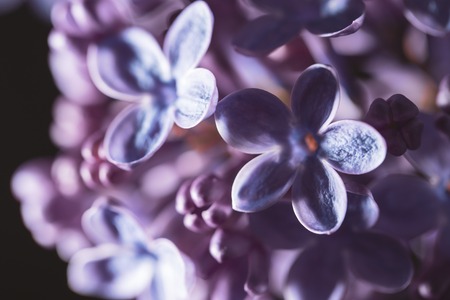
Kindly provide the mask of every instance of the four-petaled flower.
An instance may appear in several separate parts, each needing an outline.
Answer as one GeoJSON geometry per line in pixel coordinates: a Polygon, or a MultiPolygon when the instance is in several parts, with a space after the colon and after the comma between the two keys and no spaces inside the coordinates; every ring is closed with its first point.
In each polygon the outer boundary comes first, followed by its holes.
{"type": "Polygon", "coordinates": [[[246,54],[266,54],[281,46],[299,34],[303,28],[314,34],[325,37],[332,37],[346,35],[356,32],[362,25],[365,12],[365,4],[360,0],[325,0],[319,1],[297,0],[251,0],[252,4],[269,13],[250,22],[238,33],[233,42],[237,49],[246,54]]]}
{"type": "Polygon", "coordinates": [[[227,143],[243,152],[253,154],[262,154],[246,164],[237,175],[232,186],[232,204],[234,209],[243,212],[255,212],[271,206],[292,187],[294,210],[300,222],[309,230],[316,233],[331,233],[337,230],[341,224],[345,215],[347,204],[347,197],[343,181],[335,170],[350,174],[362,174],[373,170],[383,162],[386,154],[386,145],[384,139],[374,128],[360,121],[346,120],[330,123],[336,112],[339,101],[339,85],[333,70],[328,66],[317,64],[305,70],[295,83],[291,97],[293,114],[273,95],[260,89],[245,89],[229,95],[219,102],[215,115],[218,131],[227,143]]]}
{"type": "Polygon", "coordinates": [[[83,215],[83,228],[97,246],[84,249],[76,253],[69,262],[68,271],[68,281],[71,288],[79,294],[100,297],[110,299],[127,299],[131,298],[146,299],[185,299],[188,292],[186,266],[184,260],[179,251],[171,241],[161,238],[153,241],[149,241],[143,229],[128,210],[108,200],[101,198],[83,215]]]}
{"type": "Polygon", "coordinates": [[[155,38],[146,31],[137,27],[130,27],[104,39],[90,47],[88,54],[89,70],[95,84],[101,91],[110,97],[136,103],[120,113],[110,124],[105,137],[105,148],[108,160],[123,168],[128,168],[147,159],[157,151],[166,139],[174,123],[183,128],[190,128],[195,126],[214,112],[218,97],[215,77],[209,70],[202,68],[195,68],[209,47],[213,25],[213,16],[208,6],[202,1],[198,1],[186,7],[175,20],[167,33],[162,52],[155,38]]]}

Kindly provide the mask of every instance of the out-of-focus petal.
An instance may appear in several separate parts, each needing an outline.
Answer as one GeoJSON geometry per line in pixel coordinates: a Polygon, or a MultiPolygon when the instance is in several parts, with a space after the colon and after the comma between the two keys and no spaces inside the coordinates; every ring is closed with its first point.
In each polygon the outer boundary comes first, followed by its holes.
{"type": "Polygon", "coordinates": [[[422,136],[421,146],[416,150],[406,152],[406,157],[412,164],[434,180],[444,180],[445,185],[450,177],[450,140],[435,127],[435,121],[432,115],[420,113],[418,118],[422,121],[424,125],[422,136]]]}
{"type": "Polygon", "coordinates": [[[150,289],[152,297],[149,299],[171,299],[176,300],[187,299],[188,295],[189,281],[186,265],[180,252],[174,244],[170,240],[164,239],[157,239],[151,243],[150,249],[153,255],[155,255],[157,262],[155,266],[153,278],[150,289]]]}
{"type": "Polygon", "coordinates": [[[416,176],[406,175],[391,175],[378,180],[371,189],[380,210],[380,215],[375,228],[385,233],[401,238],[410,239],[419,236],[437,225],[437,220],[439,204],[439,198],[436,192],[430,184],[424,180],[416,176]]]}
{"type": "Polygon", "coordinates": [[[320,9],[321,14],[320,18],[306,24],[305,28],[312,33],[324,37],[336,37],[351,34],[357,31],[363,24],[365,8],[363,1],[359,0],[329,0],[327,1],[321,1],[322,3],[320,9]]]}
{"type": "Polygon", "coordinates": [[[371,171],[376,168],[384,161],[387,150],[384,138],[374,128],[367,124],[359,121],[350,120],[336,121],[328,127],[323,134],[323,139],[320,146],[322,154],[331,165],[339,171],[350,174],[363,174],[371,171]]]}
{"type": "Polygon", "coordinates": [[[230,146],[234,147],[243,152],[253,154],[261,153],[273,149],[279,145],[287,143],[290,127],[291,114],[285,105],[275,96],[263,90],[257,89],[246,89],[232,93],[227,96],[218,103],[215,114],[217,128],[221,136],[230,146]]]}
{"type": "Polygon", "coordinates": [[[373,226],[376,222],[379,216],[379,209],[377,203],[376,203],[370,190],[363,186],[356,183],[350,182],[345,183],[345,187],[347,191],[347,211],[344,222],[344,225],[357,230],[362,230],[367,229],[373,226]]]}
{"type": "Polygon", "coordinates": [[[345,187],[343,182],[339,175],[326,162],[322,162],[313,156],[305,161],[293,184],[293,205],[294,211],[298,219],[306,229],[318,234],[331,234],[339,228],[344,219],[347,207],[347,199],[345,187]]]}
{"type": "Polygon", "coordinates": [[[252,234],[256,236],[261,241],[270,248],[283,249],[297,249],[305,245],[310,239],[315,238],[313,234],[305,229],[298,221],[292,209],[292,205],[289,203],[280,201],[270,208],[262,211],[249,214],[249,224],[252,234]]]}
{"type": "Polygon", "coordinates": [[[98,247],[85,249],[81,250],[74,255],[69,262],[68,269],[68,282],[71,289],[79,294],[110,299],[128,299],[133,298],[141,294],[150,283],[153,275],[153,266],[154,262],[150,255],[137,255],[133,249],[118,246],[111,244],[105,244],[98,247]]]}
{"type": "Polygon", "coordinates": [[[162,145],[166,139],[173,125],[173,112],[169,109],[161,108],[156,105],[150,104],[144,104],[140,105],[133,105],[119,113],[110,125],[105,136],[104,145],[107,159],[118,166],[127,169],[151,157],[162,145]]]}
{"type": "Polygon", "coordinates": [[[311,131],[316,132],[328,125],[334,117],[339,104],[339,87],[336,74],[332,68],[321,64],[315,64],[306,69],[297,80],[294,86],[291,97],[291,106],[294,113],[300,126],[305,127],[311,131]]]}
{"type": "Polygon", "coordinates": [[[439,90],[437,95],[436,98],[436,105],[445,111],[449,114],[450,114],[450,75],[446,75],[441,81],[439,86],[439,90]]]}
{"type": "Polygon", "coordinates": [[[235,179],[232,188],[232,205],[233,209],[243,212],[255,212],[266,208],[272,205],[282,197],[288,190],[291,186],[294,178],[295,170],[288,160],[277,152],[268,152],[253,159],[249,162],[240,170],[235,179]]]}
{"type": "Polygon", "coordinates": [[[188,72],[187,74],[177,81],[177,90],[178,98],[176,102],[175,121],[177,125],[183,128],[190,128],[195,126],[214,112],[218,99],[218,94],[215,77],[208,69],[198,68],[188,72]]]}
{"type": "Polygon", "coordinates": [[[59,29],[72,36],[84,38],[91,38],[108,31],[113,31],[123,25],[125,20],[116,6],[115,1],[105,0],[83,0],[79,1],[56,1],[51,12],[51,19],[54,27],[59,29]]]}
{"type": "MultiPolygon", "coordinates": [[[[55,83],[59,91],[69,99],[83,105],[86,104],[95,104],[100,103],[105,100],[106,97],[102,94],[94,84],[89,74],[85,59],[85,57],[79,55],[73,51],[64,49],[60,51],[52,51],[49,56],[49,66],[55,83]]],[[[55,33],[56,36],[59,33],[55,33]]]]}
{"type": "Polygon", "coordinates": [[[357,234],[348,247],[348,252],[346,258],[347,263],[354,275],[358,278],[371,284],[376,289],[380,291],[393,293],[404,288],[410,283],[413,273],[413,267],[409,252],[400,242],[393,238],[385,235],[375,233],[365,232],[366,233],[357,234]]]}
{"type": "Polygon", "coordinates": [[[112,35],[91,46],[88,52],[88,63],[89,71],[94,82],[99,89],[108,96],[122,100],[136,101],[141,99],[143,93],[153,93],[162,83],[170,80],[170,67],[158,43],[151,34],[142,29],[135,27],[130,27],[114,35],[112,35]]]}
{"type": "Polygon", "coordinates": [[[165,38],[163,49],[168,59],[172,69],[172,74],[174,78],[179,78],[185,74],[188,70],[197,66],[199,62],[206,52],[209,46],[211,39],[213,27],[213,16],[211,11],[205,1],[196,1],[184,9],[172,24],[165,38]]]}
{"type": "Polygon", "coordinates": [[[267,54],[286,43],[296,36],[300,31],[302,26],[299,21],[280,17],[273,15],[265,15],[253,20],[245,25],[234,38],[232,42],[239,52],[248,55],[262,55],[267,54]]]}
{"type": "Polygon", "coordinates": [[[134,217],[125,209],[116,204],[112,200],[105,198],[101,198],[96,201],[92,207],[83,214],[82,223],[83,229],[86,233],[96,244],[107,243],[125,244],[130,246],[139,245],[144,245],[147,239],[146,235],[142,228],[134,217]]]}
{"type": "Polygon", "coordinates": [[[284,297],[287,299],[310,300],[311,299],[318,300],[341,299],[345,293],[346,287],[346,273],[343,260],[338,249],[331,247],[331,249],[327,249],[326,245],[318,245],[308,248],[302,252],[292,266],[288,274],[286,286],[284,289],[284,297]]]}
{"type": "Polygon", "coordinates": [[[449,31],[450,11],[450,3],[447,1],[423,0],[404,0],[406,9],[405,16],[410,22],[420,30],[428,34],[436,36],[443,36],[449,31]]]}

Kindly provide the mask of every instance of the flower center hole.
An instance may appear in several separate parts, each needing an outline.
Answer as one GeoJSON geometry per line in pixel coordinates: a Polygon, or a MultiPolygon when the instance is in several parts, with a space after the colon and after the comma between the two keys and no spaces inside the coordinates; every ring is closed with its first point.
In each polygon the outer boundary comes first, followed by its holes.
{"type": "Polygon", "coordinates": [[[307,133],[304,139],[304,140],[307,147],[309,151],[314,152],[318,149],[318,143],[317,141],[311,133],[307,133]]]}

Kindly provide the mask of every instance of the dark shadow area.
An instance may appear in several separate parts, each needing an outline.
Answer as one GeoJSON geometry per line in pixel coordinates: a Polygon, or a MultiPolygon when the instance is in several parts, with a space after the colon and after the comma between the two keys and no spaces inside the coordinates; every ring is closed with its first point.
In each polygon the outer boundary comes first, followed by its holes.
{"type": "Polygon", "coordinates": [[[48,68],[47,56],[48,52],[47,39],[51,26],[36,18],[25,5],[6,15],[0,15],[0,72],[1,130],[2,141],[0,170],[1,174],[1,233],[2,237],[0,270],[3,279],[0,288],[0,299],[88,299],[72,293],[68,288],[66,281],[66,263],[59,259],[55,251],[42,248],[34,241],[22,222],[19,204],[11,194],[9,185],[12,173],[22,163],[33,158],[47,156],[54,156],[57,150],[51,143],[48,133],[48,129],[51,121],[52,105],[58,93],[48,68]]]}

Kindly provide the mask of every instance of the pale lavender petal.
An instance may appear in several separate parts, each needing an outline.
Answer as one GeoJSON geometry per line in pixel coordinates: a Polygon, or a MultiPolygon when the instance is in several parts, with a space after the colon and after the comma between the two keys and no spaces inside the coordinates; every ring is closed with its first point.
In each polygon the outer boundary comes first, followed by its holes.
{"type": "Polygon", "coordinates": [[[295,172],[295,168],[290,164],[288,159],[284,157],[277,152],[268,152],[253,159],[242,168],[237,175],[233,183],[232,190],[232,205],[233,209],[243,212],[255,212],[266,208],[272,205],[277,201],[288,191],[292,184],[295,172]]]}
{"type": "Polygon", "coordinates": [[[176,102],[175,121],[177,125],[183,128],[190,128],[195,126],[214,112],[218,99],[218,94],[215,77],[208,69],[198,68],[188,72],[188,73],[177,81],[177,90],[178,98],[176,102]]]}
{"type": "Polygon", "coordinates": [[[205,1],[196,1],[185,8],[172,24],[165,38],[163,49],[168,59],[172,69],[172,73],[173,77],[178,78],[186,74],[188,70],[196,67],[208,49],[211,39],[213,27],[213,15],[205,1]]]}
{"type": "Polygon", "coordinates": [[[127,169],[150,158],[164,143],[173,125],[173,113],[171,110],[159,107],[153,103],[138,105],[133,105],[119,113],[110,125],[106,133],[104,143],[107,159],[118,166],[127,169]]]}
{"type": "Polygon", "coordinates": [[[312,232],[319,234],[330,234],[336,231],[341,225],[344,219],[347,207],[347,197],[345,187],[343,182],[339,175],[326,162],[322,162],[313,156],[305,161],[303,166],[297,175],[293,184],[293,205],[294,211],[298,219],[303,226],[312,232]]]}
{"type": "Polygon", "coordinates": [[[348,248],[347,263],[354,275],[358,278],[369,283],[377,290],[390,293],[402,290],[410,283],[413,273],[413,267],[409,252],[406,247],[397,240],[388,236],[376,233],[365,232],[355,236],[348,248]]]}
{"type": "Polygon", "coordinates": [[[128,299],[133,298],[141,294],[150,283],[153,275],[153,271],[154,259],[148,255],[137,255],[134,249],[119,246],[112,244],[105,244],[95,248],[82,249],[78,252],[70,259],[68,267],[68,282],[71,289],[79,294],[110,299],[128,299]]]}
{"type": "Polygon", "coordinates": [[[350,174],[363,174],[371,171],[378,167],[385,159],[387,149],[385,141],[378,131],[369,125],[360,121],[348,120],[334,122],[328,127],[323,134],[323,139],[320,146],[321,153],[332,166],[339,171],[350,174]]]}
{"type": "Polygon", "coordinates": [[[248,55],[262,55],[267,54],[279,47],[285,44],[299,34],[302,26],[300,22],[295,19],[290,19],[272,15],[265,15],[251,21],[242,28],[234,38],[232,42],[239,52],[248,55]]]}
{"type": "Polygon", "coordinates": [[[336,74],[332,68],[321,64],[315,64],[306,69],[297,80],[294,86],[291,97],[291,106],[294,113],[300,126],[304,127],[315,133],[329,124],[334,117],[339,104],[339,87],[336,74]]]}
{"type": "Polygon", "coordinates": [[[285,105],[275,96],[263,90],[257,89],[246,89],[230,94],[219,102],[216,109],[215,116],[217,129],[224,140],[231,146],[243,152],[254,154],[260,153],[268,151],[288,142],[288,138],[291,128],[289,122],[291,119],[291,114],[285,105]]]}
{"type": "Polygon", "coordinates": [[[108,96],[122,100],[139,101],[144,93],[155,93],[162,83],[170,82],[170,68],[167,60],[162,52],[158,43],[151,34],[137,27],[130,27],[114,35],[110,36],[89,48],[88,55],[88,63],[89,71],[94,82],[99,89],[108,96]]]}
{"type": "Polygon", "coordinates": [[[296,260],[292,266],[289,272],[283,294],[286,299],[313,300],[320,300],[341,299],[346,291],[346,284],[347,276],[343,261],[339,250],[334,247],[330,247],[326,245],[319,244],[305,249],[296,260]]]}
{"type": "Polygon", "coordinates": [[[189,275],[186,264],[180,252],[174,244],[170,240],[164,239],[158,239],[151,242],[150,251],[156,258],[157,262],[155,266],[153,278],[150,289],[151,299],[171,299],[176,300],[187,299],[189,288],[189,275]]]}
{"type": "Polygon", "coordinates": [[[364,2],[360,0],[328,0],[322,2],[320,9],[321,13],[321,17],[314,21],[306,24],[305,28],[312,33],[324,37],[334,37],[346,35],[356,32],[363,24],[365,8],[364,2]]]}
{"type": "Polygon", "coordinates": [[[396,237],[407,239],[412,239],[434,228],[438,222],[439,205],[440,201],[436,189],[425,180],[416,176],[408,175],[393,174],[386,177],[381,178],[375,183],[371,189],[380,209],[380,214],[379,219],[375,226],[376,229],[396,237]]]}
{"type": "Polygon", "coordinates": [[[83,229],[93,242],[97,244],[106,243],[111,243],[122,244],[130,246],[141,246],[146,244],[147,237],[143,229],[132,214],[123,207],[121,207],[111,199],[105,198],[101,198],[96,200],[93,206],[83,214],[82,223],[83,229]]]}

